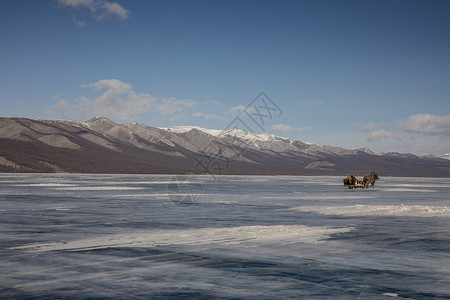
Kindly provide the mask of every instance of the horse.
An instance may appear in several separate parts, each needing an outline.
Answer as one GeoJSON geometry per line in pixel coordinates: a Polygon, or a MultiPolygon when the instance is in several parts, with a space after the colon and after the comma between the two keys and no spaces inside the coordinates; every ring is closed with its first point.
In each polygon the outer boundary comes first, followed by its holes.
{"type": "Polygon", "coordinates": [[[357,184],[358,180],[352,175],[350,176],[349,176],[345,179],[343,179],[344,185],[344,186],[353,185],[357,184]]]}
{"type": "Polygon", "coordinates": [[[369,186],[370,183],[373,189],[374,187],[375,181],[379,179],[379,177],[377,173],[372,171],[370,175],[365,175],[363,178],[363,184],[365,188],[368,188],[369,186]]]}

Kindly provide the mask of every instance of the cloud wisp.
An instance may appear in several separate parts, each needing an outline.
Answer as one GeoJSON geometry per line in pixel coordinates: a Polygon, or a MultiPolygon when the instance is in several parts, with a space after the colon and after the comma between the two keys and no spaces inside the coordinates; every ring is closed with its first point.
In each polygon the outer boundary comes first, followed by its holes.
{"type": "Polygon", "coordinates": [[[406,120],[401,120],[397,122],[398,126],[404,131],[408,133],[429,136],[436,136],[441,138],[446,139],[450,138],[450,114],[443,116],[436,115],[430,114],[418,114],[409,116],[406,120]]]}
{"type": "Polygon", "coordinates": [[[392,122],[393,128],[387,129],[382,129],[371,131],[366,141],[373,143],[378,143],[378,146],[384,147],[388,145],[406,149],[420,153],[432,153],[438,155],[450,152],[450,114],[442,116],[434,114],[425,113],[412,115],[405,119],[392,122]]]}
{"type": "Polygon", "coordinates": [[[159,99],[147,93],[137,93],[131,84],[123,82],[117,79],[105,79],[92,83],[80,86],[83,88],[102,92],[98,97],[88,97],[84,95],[79,95],[75,100],[74,104],[65,99],[61,99],[55,104],[50,106],[47,111],[48,114],[58,114],[66,118],[70,116],[83,120],[95,116],[102,116],[124,120],[135,120],[141,115],[151,110],[159,114],[171,116],[181,112],[185,109],[197,105],[197,102],[189,99],[163,98],[159,99]]]}
{"type": "Polygon", "coordinates": [[[380,127],[382,125],[377,123],[371,122],[370,122],[366,124],[361,127],[361,130],[366,131],[366,132],[369,131],[373,130],[380,127]]]}
{"type": "Polygon", "coordinates": [[[280,124],[275,124],[272,126],[271,126],[270,130],[276,132],[287,132],[291,131],[302,132],[311,128],[308,126],[303,127],[299,128],[295,128],[290,125],[279,123],[280,124]]]}
{"type": "Polygon", "coordinates": [[[171,97],[173,98],[162,98],[158,104],[157,109],[160,112],[166,114],[171,114],[178,113],[187,108],[196,106],[199,103],[195,101],[190,99],[178,99],[171,97]]]}
{"type": "Polygon", "coordinates": [[[78,106],[78,117],[83,118],[91,114],[104,116],[126,120],[131,120],[136,119],[138,115],[149,110],[151,106],[156,100],[153,96],[143,93],[136,93],[130,84],[121,81],[116,79],[105,79],[87,85],[83,85],[84,88],[93,88],[99,91],[105,91],[100,96],[92,99],[82,95],[77,98],[78,106]]]}
{"type": "MultiPolygon", "coordinates": [[[[448,140],[450,137],[450,114],[443,116],[425,113],[427,114],[417,114],[409,116],[407,119],[395,121],[394,124],[396,128],[394,131],[390,131],[382,129],[371,132],[367,140],[370,142],[384,142],[390,140],[415,139],[422,137],[437,137],[443,140],[448,140]]],[[[369,123],[364,126],[361,129],[365,131],[369,131],[378,128],[380,124],[373,123],[369,123]]]]}
{"type": "MultiPolygon", "coordinates": [[[[97,21],[101,21],[106,19],[115,18],[123,21],[129,18],[130,12],[117,2],[110,1],[106,0],[57,0],[57,7],[59,8],[79,10],[83,9],[87,9],[90,11],[92,18],[96,19],[97,21]]],[[[82,20],[78,20],[72,15],[72,19],[75,24],[80,27],[84,27],[86,23],[82,20]]]]}
{"type": "Polygon", "coordinates": [[[384,129],[383,129],[371,132],[368,138],[368,142],[385,142],[389,140],[393,140],[397,141],[403,139],[407,137],[407,135],[403,133],[395,132],[388,131],[384,129]]]}
{"type": "Polygon", "coordinates": [[[79,27],[84,27],[86,24],[86,22],[84,21],[77,20],[75,16],[72,16],[72,21],[79,27]]]}
{"type": "Polygon", "coordinates": [[[198,112],[193,114],[194,117],[201,117],[205,119],[206,120],[212,120],[225,121],[229,120],[225,117],[213,114],[209,114],[198,112]]]}

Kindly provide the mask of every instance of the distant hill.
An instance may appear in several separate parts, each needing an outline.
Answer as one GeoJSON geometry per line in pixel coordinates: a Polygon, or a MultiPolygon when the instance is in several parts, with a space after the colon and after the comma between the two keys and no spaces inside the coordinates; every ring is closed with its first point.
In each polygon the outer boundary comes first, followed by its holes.
{"type": "Polygon", "coordinates": [[[377,153],[367,149],[351,149],[313,144],[269,134],[256,134],[236,129],[222,131],[189,126],[158,128],[136,123],[119,124],[102,117],[83,122],[64,120],[36,120],[21,118],[0,118],[0,172],[64,172],[87,173],[143,173],[248,174],[309,175],[361,175],[376,171],[382,176],[425,176],[450,177],[450,160],[431,156],[419,157],[411,154],[389,153],[377,153]]]}

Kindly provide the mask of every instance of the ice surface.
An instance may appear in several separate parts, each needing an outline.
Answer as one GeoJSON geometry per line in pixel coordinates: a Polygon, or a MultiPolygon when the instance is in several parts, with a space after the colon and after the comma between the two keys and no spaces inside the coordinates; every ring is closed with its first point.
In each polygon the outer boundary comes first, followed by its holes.
{"type": "Polygon", "coordinates": [[[438,178],[381,178],[374,189],[348,190],[342,187],[342,177],[239,176],[101,175],[63,174],[0,174],[0,298],[9,299],[117,299],[389,299],[393,297],[411,299],[450,299],[450,180],[438,178]],[[178,203],[170,197],[186,198],[200,184],[194,203],[178,203]]]}

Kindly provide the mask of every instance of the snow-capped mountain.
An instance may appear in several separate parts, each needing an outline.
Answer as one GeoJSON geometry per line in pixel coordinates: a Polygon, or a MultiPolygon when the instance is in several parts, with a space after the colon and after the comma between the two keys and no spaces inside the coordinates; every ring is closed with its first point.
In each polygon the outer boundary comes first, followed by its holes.
{"type": "Polygon", "coordinates": [[[382,154],[366,149],[348,149],[337,147],[313,144],[270,134],[257,134],[237,129],[221,130],[207,129],[194,126],[180,126],[161,128],[135,123],[119,124],[101,116],[84,122],[61,120],[34,120],[22,118],[0,118],[0,171],[19,172],[153,173],[203,173],[226,174],[289,174],[312,175],[332,174],[337,175],[369,173],[374,170],[383,175],[422,176],[450,176],[450,161],[433,157],[420,157],[410,154],[390,153],[382,154]]]}
{"type": "Polygon", "coordinates": [[[326,146],[295,140],[291,138],[282,137],[271,134],[265,133],[258,134],[238,129],[219,130],[202,128],[195,126],[174,126],[172,127],[161,128],[161,129],[180,134],[187,137],[191,140],[196,140],[196,136],[203,133],[223,142],[237,146],[245,147],[248,149],[263,151],[274,151],[278,152],[293,151],[300,151],[314,155],[322,153],[341,155],[350,154],[355,154],[357,150],[351,150],[338,147],[326,146]]]}
{"type": "Polygon", "coordinates": [[[438,157],[445,159],[450,160],[450,153],[445,153],[447,154],[444,154],[438,157]]]}

